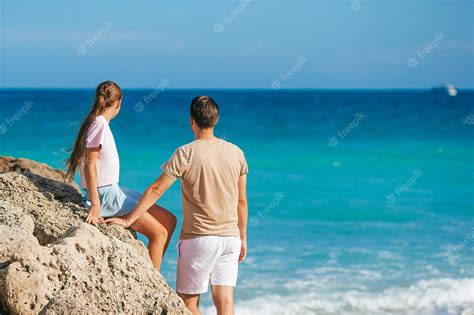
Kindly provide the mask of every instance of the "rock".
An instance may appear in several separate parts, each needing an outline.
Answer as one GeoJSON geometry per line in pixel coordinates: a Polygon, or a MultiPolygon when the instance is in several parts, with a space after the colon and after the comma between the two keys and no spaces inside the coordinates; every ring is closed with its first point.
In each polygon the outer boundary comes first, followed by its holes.
{"type": "MultiPolygon", "coordinates": [[[[50,179],[61,182],[65,182],[66,173],[63,171],[55,169],[51,167],[46,164],[23,158],[17,158],[2,156],[0,156],[0,173],[15,172],[21,173],[25,172],[29,172],[50,179]]],[[[79,191],[80,191],[79,186],[74,182],[68,183],[79,191]]]]}
{"type": "Polygon", "coordinates": [[[166,283],[160,273],[153,268],[146,249],[142,243],[136,240],[130,232],[118,226],[90,225],[84,222],[87,211],[79,205],[82,196],[71,186],[27,172],[22,174],[11,172],[0,175],[0,267],[0,296],[3,308],[2,314],[89,314],[114,313],[189,314],[180,298],[166,283]]]}
{"type": "Polygon", "coordinates": [[[0,233],[3,237],[0,238],[0,263],[7,261],[16,254],[25,252],[26,253],[30,252],[32,248],[39,245],[38,240],[33,236],[34,226],[34,222],[32,218],[28,216],[25,216],[22,210],[9,204],[9,203],[2,200],[0,203],[0,233]]]}
{"type": "MultiPolygon", "coordinates": [[[[21,174],[12,172],[10,173],[0,174],[0,200],[4,200],[27,212],[34,220],[35,224],[34,233],[33,233],[41,245],[51,243],[58,239],[69,227],[80,222],[84,222],[88,212],[81,204],[82,198],[81,194],[71,186],[63,183],[52,180],[27,172],[21,174]]],[[[109,226],[102,224],[97,226],[102,233],[111,236],[115,236],[135,247],[143,256],[148,257],[148,251],[141,242],[137,242],[132,233],[117,226],[109,226]]]]}

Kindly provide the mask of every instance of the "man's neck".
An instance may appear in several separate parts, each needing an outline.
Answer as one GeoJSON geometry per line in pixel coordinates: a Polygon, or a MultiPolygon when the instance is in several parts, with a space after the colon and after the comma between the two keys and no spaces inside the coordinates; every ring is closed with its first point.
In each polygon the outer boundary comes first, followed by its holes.
{"type": "Polygon", "coordinates": [[[195,139],[198,140],[210,142],[218,140],[219,139],[214,136],[214,132],[213,128],[208,128],[210,129],[202,129],[196,132],[195,135],[195,139]]]}

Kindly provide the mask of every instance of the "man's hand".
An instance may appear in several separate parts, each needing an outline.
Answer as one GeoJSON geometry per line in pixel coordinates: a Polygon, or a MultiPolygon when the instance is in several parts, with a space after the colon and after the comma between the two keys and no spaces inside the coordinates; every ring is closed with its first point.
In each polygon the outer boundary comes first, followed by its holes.
{"type": "Polygon", "coordinates": [[[114,224],[119,225],[125,228],[127,228],[131,226],[130,222],[127,217],[128,216],[122,216],[124,217],[109,218],[105,220],[105,223],[108,224],[114,224]]]}
{"type": "Polygon", "coordinates": [[[103,223],[104,221],[100,214],[100,205],[94,204],[93,204],[89,211],[89,213],[86,219],[86,222],[90,224],[103,223]]]}
{"type": "Polygon", "coordinates": [[[241,240],[241,249],[239,257],[239,262],[243,262],[245,260],[247,253],[247,247],[246,240],[241,240]]]}

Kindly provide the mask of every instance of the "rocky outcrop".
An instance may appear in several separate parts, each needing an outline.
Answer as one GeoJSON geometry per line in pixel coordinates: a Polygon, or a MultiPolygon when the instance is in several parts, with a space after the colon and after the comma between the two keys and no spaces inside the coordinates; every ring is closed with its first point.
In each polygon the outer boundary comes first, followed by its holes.
{"type": "MultiPolygon", "coordinates": [[[[42,177],[28,172],[22,173],[17,173],[13,172],[0,175],[0,200],[8,201],[11,204],[23,210],[34,219],[35,223],[34,234],[42,246],[53,242],[63,235],[66,230],[72,225],[84,222],[88,212],[81,206],[82,196],[76,189],[69,185],[42,177]]],[[[137,249],[143,256],[148,257],[147,251],[141,242],[137,242],[132,233],[117,226],[97,225],[97,228],[103,233],[109,236],[114,236],[131,245],[137,249]]]]}
{"type": "Polygon", "coordinates": [[[0,175],[0,247],[0,296],[3,309],[0,313],[23,314],[98,314],[102,313],[113,314],[149,313],[156,314],[188,314],[181,299],[166,283],[160,273],[153,268],[146,249],[143,244],[135,239],[132,233],[118,226],[99,225],[95,226],[84,223],[87,211],[79,205],[81,197],[77,190],[71,186],[27,172],[21,174],[11,172],[0,175]]]}
{"type": "MultiPolygon", "coordinates": [[[[23,158],[16,158],[4,156],[0,156],[0,173],[15,172],[21,173],[25,172],[29,172],[50,179],[57,181],[63,182],[65,181],[66,173],[63,171],[55,169],[46,164],[37,162],[29,159],[23,158]]],[[[79,187],[74,181],[69,184],[79,191],[79,187]]]]}

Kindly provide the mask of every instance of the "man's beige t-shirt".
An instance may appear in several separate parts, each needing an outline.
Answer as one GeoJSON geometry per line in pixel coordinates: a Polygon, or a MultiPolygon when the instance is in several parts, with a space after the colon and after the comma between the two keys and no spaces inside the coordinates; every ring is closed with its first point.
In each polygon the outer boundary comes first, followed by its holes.
{"type": "Polygon", "coordinates": [[[232,143],[220,139],[214,142],[208,142],[197,140],[178,148],[167,162],[160,166],[163,172],[174,180],[181,178],[183,216],[183,225],[180,239],[188,239],[207,235],[224,236],[239,236],[237,208],[238,204],[238,182],[240,177],[248,173],[248,167],[242,150],[232,143]]]}

